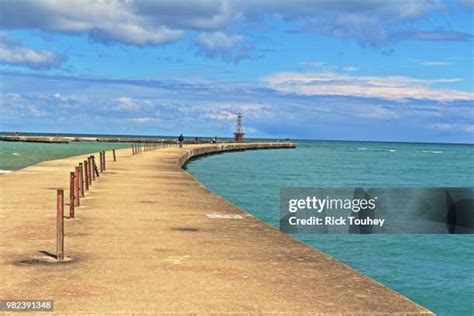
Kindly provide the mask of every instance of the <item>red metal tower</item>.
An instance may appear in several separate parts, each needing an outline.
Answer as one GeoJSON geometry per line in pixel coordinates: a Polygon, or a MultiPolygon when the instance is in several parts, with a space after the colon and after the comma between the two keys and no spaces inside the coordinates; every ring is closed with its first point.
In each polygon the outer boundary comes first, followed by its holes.
{"type": "Polygon", "coordinates": [[[234,133],[234,141],[237,142],[243,142],[244,140],[244,134],[242,126],[242,114],[240,113],[238,113],[237,117],[237,121],[236,130],[234,133]]]}

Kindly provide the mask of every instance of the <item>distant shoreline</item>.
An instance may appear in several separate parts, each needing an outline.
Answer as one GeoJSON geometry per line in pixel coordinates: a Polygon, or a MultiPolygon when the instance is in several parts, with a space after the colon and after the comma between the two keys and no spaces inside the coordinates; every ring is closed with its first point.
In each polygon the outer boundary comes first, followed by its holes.
{"type": "MultiPolygon", "coordinates": [[[[247,137],[246,140],[251,141],[275,141],[279,140],[282,141],[286,140],[297,141],[345,142],[353,143],[356,142],[380,143],[413,144],[449,145],[461,145],[474,146],[474,142],[470,143],[464,142],[448,142],[414,141],[390,140],[365,140],[343,139],[314,139],[306,138],[278,137],[257,137],[253,138],[247,137]]],[[[176,135],[153,135],[131,134],[103,134],[99,133],[95,134],[87,133],[64,133],[42,132],[28,132],[19,132],[19,136],[36,136],[55,137],[96,138],[132,138],[157,139],[174,140],[178,137],[179,133],[176,135]]],[[[193,135],[184,135],[187,140],[195,139],[196,137],[204,141],[210,141],[214,135],[207,136],[193,135]]],[[[10,136],[16,131],[0,131],[0,136],[10,136]]],[[[234,138],[217,135],[219,140],[224,141],[228,141],[234,138]]]]}

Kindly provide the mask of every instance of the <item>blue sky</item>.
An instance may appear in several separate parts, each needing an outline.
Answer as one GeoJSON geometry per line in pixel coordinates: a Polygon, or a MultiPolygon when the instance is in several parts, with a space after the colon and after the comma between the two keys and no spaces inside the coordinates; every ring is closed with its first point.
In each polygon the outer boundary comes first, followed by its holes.
{"type": "Polygon", "coordinates": [[[406,1],[293,0],[261,1],[190,0],[184,1],[99,1],[83,0],[61,1],[0,1],[0,130],[8,131],[124,134],[230,136],[235,126],[235,114],[243,111],[245,132],[250,137],[448,142],[474,142],[473,40],[474,28],[474,2],[469,0],[455,1],[428,0],[406,1]]]}

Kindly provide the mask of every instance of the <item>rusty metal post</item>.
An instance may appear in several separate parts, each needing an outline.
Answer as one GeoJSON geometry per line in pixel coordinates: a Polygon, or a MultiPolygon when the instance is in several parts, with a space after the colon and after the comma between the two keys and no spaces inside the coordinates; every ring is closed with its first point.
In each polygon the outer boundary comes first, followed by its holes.
{"type": "Polygon", "coordinates": [[[80,187],[81,197],[84,197],[85,195],[85,189],[84,176],[84,172],[83,163],[79,163],[80,175],[80,187]]]}
{"type": "Polygon", "coordinates": [[[88,163],[88,170],[89,182],[89,186],[93,185],[92,184],[93,177],[92,170],[92,159],[90,155],[87,159],[88,163]]]}
{"type": "Polygon", "coordinates": [[[99,161],[100,167],[99,165],[100,171],[102,174],[103,172],[103,156],[102,152],[99,152],[99,161]]]}
{"type": "Polygon", "coordinates": [[[64,189],[57,189],[57,207],[56,230],[56,259],[61,261],[64,260],[64,189]]]}
{"type": "Polygon", "coordinates": [[[74,181],[75,179],[74,186],[74,198],[75,206],[80,206],[80,170],[78,166],[75,167],[75,172],[74,181]]]}
{"type": "Polygon", "coordinates": [[[106,151],[103,151],[103,169],[105,172],[106,168],[106,151]]]}
{"type": "Polygon", "coordinates": [[[85,189],[88,190],[89,190],[89,174],[88,161],[86,160],[84,160],[84,172],[85,176],[84,181],[85,179],[85,189]]]}
{"type": "Polygon", "coordinates": [[[95,158],[92,154],[90,157],[91,171],[92,177],[92,181],[93,179],[95,182],[96,174],[94,169],[95,167],[95,158]]]}
{"type": "Polygon", "coordinates": [[[74,218],[75,197],[74,190],[75,178],[75,174],[74,172],[70,172],[70,182],[69,199],[69,218],[74,218]]]}
{"type": "Polygon", "coordinates": [[[94,176],[98,178],[99,177],[100,177],[98,168],[97,167],[95,160],[95,156],[93,155],[92,155],[93,171],[94,176]]]}
{"type": "Polygon", "coordinates": [[[113,160],[116,161],[116,156],[115,149],[112,149],[113,155],[113,160]]]}

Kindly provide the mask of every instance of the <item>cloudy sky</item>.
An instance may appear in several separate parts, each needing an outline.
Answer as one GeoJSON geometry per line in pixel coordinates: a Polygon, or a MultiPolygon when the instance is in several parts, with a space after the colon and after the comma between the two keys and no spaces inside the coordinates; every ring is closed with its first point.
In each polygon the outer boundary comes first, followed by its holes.
{"type": "Polygon", "coordinates": [[[291,138],[455,142],[474,142],[474,89],[473,66],[474,2],[470,0],[449,1],[431,0],[356,1],[352,0],[290,0],[228,1],[224,0],[104,1],[0,0],[0,131],[172,135],[231,135],[235,124],[235,113],[242,111],[244,115],[244,129],[250,137],[287,137],[291,138]]]}

